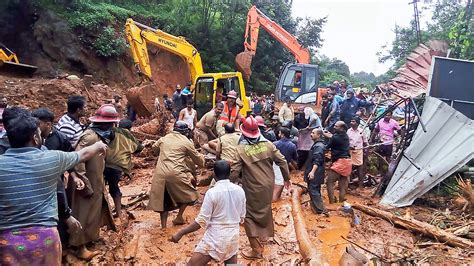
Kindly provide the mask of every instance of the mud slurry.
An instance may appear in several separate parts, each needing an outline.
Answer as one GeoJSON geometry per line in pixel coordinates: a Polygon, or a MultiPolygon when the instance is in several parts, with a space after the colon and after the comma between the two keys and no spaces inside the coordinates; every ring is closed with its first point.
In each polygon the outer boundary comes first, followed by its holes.
{"type": "MultiPolygon", "coordinates": [[[[417,236],[406,230],[399,228],[384,220],[356,211],[360,218],[360,225],[354,225],[352,216],[343,212],[341,203],[326,205],[330,212],[330,217],[314,214],[309,204],[309,195],[306,193],[301,196],[302,208],[307,230],[313,244],[323,255],[330,265],[339,265],[339,261],[349,244],[342,236],[358,244],[371,252],[358,248],[356,250],[366,256],[369,260],[374,258],[380,264],[378,256],[388,260],[415,263],[441,265],[473,265],[472,252],[443,245],[434,245],[427,248],[418,248],[417,243],[431,240],[417,236]]],[[[102,240],[96,242],[90,249],[101,251],[101,255],[94,258],[91,263],[162,264],[173,264],[184,265],[192,254],[195,247],[202,237],[204,228],[183,237],[178,244],[167,241],[171,236],[186,225],[173,226],[171,222],[176,216],[176,211],[170,213],[167,229],[161,229],[159,214],[146,209],[147,200],[129,205],[127,209],[129,213],[122,222],[118,232],[101,231],[102,240]]],[[[273,203],[272,207],[274,220],[275,236],[265,242],[264,260],[252,261],[244,260],[239,252],[238,262],[242,264],[263,265],[275,264],[290,265],[302,264],[302,260],[296,238],[293,219],[290,192],[285,190],[280,201],[273,203]]],[[[149,154],[145,153],[133,158],[135,166],[132,181],[122,182],[123,204],[127,205],[135,198],[129,197],[145,193],[150,189],[156,158],[149,154]]],[[[348,202],[357,202],[369,205],[376,205],[377,200],[370,197],[373,191],[369,189],[351,190],[347,198],[348,202]]],[[[184,215],[187,223],[191,223],[199,212],[201,203],[187,208],[184,215]]],[[[249,244],[243,227],[240,229],[240,251],[250,249],[249,244]]],[[[302,172],[294,172],[291,177],[294,183],[302,184],[302,172]]],[[[430,217],[429,213],[430,209],[420,207],[415,210],[421,218],[420,212],[424,211],[426,217],[430,217]]],[[[201,202],[208,187],[198,187],[201,202]]],[[[69,261],[75,264],[86,264],[71,257],[69,261]]],[[[323,184],[323,201],[327,203],[326,189],[323,184]]],[[[198,177],[203,179],[210,174],[208,170],[198,177]]],[[[405,215],[405,209],[396,209],[401,215],[405,215]]]]}
{"type": "MultiPolygon", "coordinates": [[[[173,226],[171,220],[175,218],[176,211],[169,213],[168,228],[161,229],[159,214],[142,208],[138,210],[131,210],[135,220],[130,221],[124,237],[130,239],[124,242],[118,255],[123,257],[118,261],[134,262],[140,264],[168,263],[185,264],[193,252],[194,248],[200,240],[204,232],[204,228],[183,237],[180,242],[176,244],[168,241],[171,236],[184,226],[173,226]]],[[[280,200],[272,205],[274,219],[275,235],[266,241],[263,260],[253,261],[246,260],[239,254],[239,263],[246,264],[250,263],[277,264],[294,265],[302,261],[295,232],[293,219],[291,213],[292,209],[290,192],[285,190],[280,200]]],[[[339,215],[336,210],[333,216],[327,218],[323,216],[313,214],[308,204],[304,204],[303,209],[308,231],[316,247],[321,250],[332,266],[337,264],[345,248],[345,242],[340,236],[348,236],[350,228],[350,219],[339,215]]],[[[136,195],[145,190],[152,176],[136,174],[134,182],[122,188],[124,196],[131,195],[136,195]]],[[[184,215],[187,223],[191,223],[199,212],[200,203],[187,208],[184,215]]],[[[250,248],[243,226],[241,226],[239,243],[241,252],[250,248]]],[[[199,202],[201,202],[207,187],[199,187],[200,197],[199,202]]],[[[307,194],[302,197],[303,202],[307,196],[307,194]]],[[[148,168],[145,173],[151,174],[148,168]]],[[[124,198],[123,203],[127,203],[124,198]]]]}

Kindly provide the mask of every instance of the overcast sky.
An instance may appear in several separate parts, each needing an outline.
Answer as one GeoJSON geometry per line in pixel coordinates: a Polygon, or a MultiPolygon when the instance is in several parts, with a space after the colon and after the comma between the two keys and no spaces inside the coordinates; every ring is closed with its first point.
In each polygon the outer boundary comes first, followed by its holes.
{"type": "MultiPolygon", "coordinates": [[[[392,64],[392,62],[382,64],[378,62],[377,53],[384,44],[390,44],[395,35],[393,31],[395,24],[402,26],[408,26],[413,16],[413,5],[407,4],[413,0],[293,0],[293,17],[303,17],[307,16],[317,18],[327,16],[328,18],[327,22],[323,29],[322,38],[324,39],[323,46],[317,52],[333,58],[336,57],[344,61],[349,66],[351,73],[362,71],[368,72],[372,72],[376,75],[383,74],[392,64]]],[[[430,17],[426,10],[419,23],[423,26],[430,17]]],[[[423,4],[419,3],[417,7],[421,10],[423,4]]]]}

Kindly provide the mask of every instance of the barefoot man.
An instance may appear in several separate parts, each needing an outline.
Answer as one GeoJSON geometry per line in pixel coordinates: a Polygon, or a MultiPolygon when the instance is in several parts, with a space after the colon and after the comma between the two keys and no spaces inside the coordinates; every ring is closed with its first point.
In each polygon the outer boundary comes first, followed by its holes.
{"type": "Polygon", "coordinates": [[[167,222],[168,212],[180,208],[177,217],[173,221],[174,225],[185,224],[183,214],[187,206],[193,204],[198,198],[198,193],[195,187],[192,183],[193,178],[191,166],[187,163],[191,161],[201,167],[204,167],[204,156],[196,150],[193,143],[188,137],[190,129],[187,123],[179,120],[175,123],[174,130],[154,143],[152,147],[153,152],[159,155],[152,183],[148,208],[160,213],[161,224],[162,228],[166,228],[167,222]]]}
{"type": "Polygon", "coordinates": [[[195,221],[172,236],[171,241],[177,243],[185,235],[195,231],[201,228],[206,228],[203,238],[196,247],[188,265],[205,265],[213,259],[218,262],[223,262],[226,264],[237,264],[237,254],[239,247],[239,224],[243,223],[246,211],[246,205],[245,194],[243,190],[240,186],[234,184],[229,181],[230,169],[230,164],[224,160],[218,160],[214,166],[214,171],[216,183],[215,186],[207,191],[199,214],[195,221]]]}

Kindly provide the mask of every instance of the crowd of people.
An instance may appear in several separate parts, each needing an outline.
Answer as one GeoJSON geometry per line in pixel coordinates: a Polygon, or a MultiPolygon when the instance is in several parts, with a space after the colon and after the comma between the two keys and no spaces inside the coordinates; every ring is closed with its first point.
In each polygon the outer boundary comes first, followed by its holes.
{"type": "Polygon", "coordinates": [[[87,245],[99,239],[100,228],[105,225],[110,229],[115,229],[115,217],[121,217],[121,192],[118,184],[122,175],[130,174],[132,166],[131,155],[140,151],[143,147],[133,136],[129,130],[133,123],[127,119],[120,120],[120,115],[113,104],[103,104],[89,120],[88,127],[81,123],[86,114],[87,104],[84,96],[74,95],[67,99],[67,112],[53,125],[56,120],[53,112],[46,108],[31,110],[15,106],[8,106],[7,102],[1,105],[0,174],[0,265],[59,265],[69,250],[73,250],[80,259],[89,260],[100,252],[88,250],[87,245]],[[109,192],[115,204],[115,213],[112,214],[105,188],[106,182],[109,187],[109,192]]]}
{"type": "Polygon", "coordinates": [[[131,133],[132,120],[123,119],[119,97],[97,109],[86,127],[82,122],[87,112],[87,104],[84,97],[78,95],[70,96],[67,103],[67,111],[54,126],[55,114],[46,108],[31,110],[8,105],[6,99],[0,96],[0,215],[0,263],[5,264],[61,264],[61,255],[73,250],[78,258],[89,260],[98,253],[88,249],[88,244],[99,239],[99,229],[103,226],[113,229],[122,212],[119,182],[122,176],[130,175],[132,167],[131,156],[146,147],[152,150],[158,157],[149,194],[150,198],[147,208],[160,213],[161,228],[167,228],[169,211],[179,210],[171,225],[186,225],[184,213],[187,207],[199,201],[199,194],[196,187],[198,168],[205,167],[206,159],[215,158],[213,179],[201,205],[201,210],[195,221],[174,234],[170,240],[177,243],[184,236],[201,228],[206,230],[189,263],[193,265],[203,265],[211,260],[236,264],[239,247],[239,225],[243,224],[251,249],[241,253],[246,259],[261,259],[267,238],[273,237],[272,203],[280,198],[284,189],[290,187],[290,171],[303,170],[313,210],[316,214],[329,215],[322,198],[321,186],[326,182],[329,203],[344,202],[351,176],[356,179],[358,187],[362,187],[368,162],[367,148],[369,143],[380,142],[378,151],[382,160],[390,160],[396,131],[400,130],[398,123],[390,117],[390,112],[377,123],[371,135],[367,127],[361,127],[362,115],[370,111],[375,104],[369,100],[359,99],[345,83],[331,85],[327,94],[322,96],[323,104],[320,117],[311,106],[294,108],[289,100],[277,110],[273,95],[261,97],[251,94],[252,114],[241,115],[238,93],[229,90],[208,113],[200,114],[195,111],[189,84],[183,91],[179,85],[172,97],[163,94],[163,101],[157,101],[157,109],[163,108],[176,119],[171,132],[155,141],[138,142],[131,133]],[[114,215],[108,201],[106,185],[114,204],[114,215]],[[337,181],[339,194],[334,195],[337,181]]]}

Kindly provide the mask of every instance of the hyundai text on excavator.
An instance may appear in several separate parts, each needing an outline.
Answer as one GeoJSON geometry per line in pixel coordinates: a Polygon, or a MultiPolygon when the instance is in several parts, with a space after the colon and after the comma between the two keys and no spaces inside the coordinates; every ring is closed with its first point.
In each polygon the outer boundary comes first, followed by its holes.
{"type": "Polygon", "coordinates": [[[3,72],[11,74],[23,76],[24,75],[32,77],[37,68],[38,67],[34,66],[20,63],[15,53],[10,50],[4,45],[0,42],[0,72],[3,72]]]}
{"type": "Polygon", "coordinates": [[[256,53],[259,32],[260,26],[294,55],[296,63],[288,63],[283,66],[275,89],[275,97],[277,102],[290,101],[297,104],[311,104],[316,106],[318,112],[321,108],[321,96],[326,90],[322,88],[318,89],[319,79],[319,70],[317,65],[310,64],[310,54],[308,49],[303,47],[294,36],[268,17],[254,5],[248,11],[245,33],[244,51],[237,55],[235,61],[237,69],[242,72],[245,79],[249,81],[251,74],[251,66],[252,60],[256,53]]]}
{"type": "MultiPolygon", "coordinates": [[[[189,68],[192,83],[194,87],[195,108],[200,116],[213,108],[216,102],[216,94],[219,93],[225,95],[232,90],[236,91],[243,105],[240,111],[242,115],[246,115],[250,110],[250,106],[246,94],[242,74],[238,72],[214,73],[204,73],[200,54],[194,46],[186,41],[184,37],[178,37],[154,28],[136,22],[129,18],[126,22],[125,29],[126,37],[130,46],[134,62],[139,72],[151,80],[152,75],[149,56],[148,55],[147,44],[153,45],[161,49],[165,50],[182,58],[187,64],[189,68]]],[[[133,104],[138,99],[128,99],[133,104]]]]}

